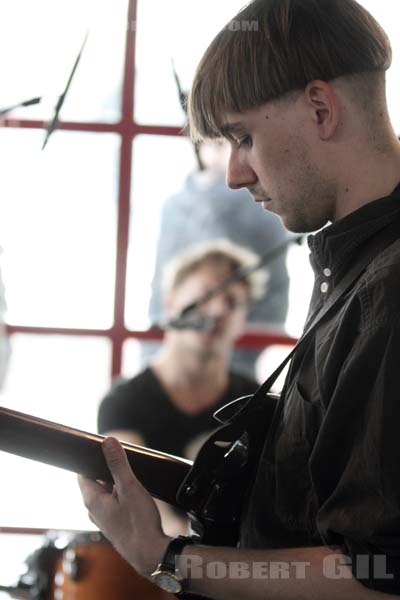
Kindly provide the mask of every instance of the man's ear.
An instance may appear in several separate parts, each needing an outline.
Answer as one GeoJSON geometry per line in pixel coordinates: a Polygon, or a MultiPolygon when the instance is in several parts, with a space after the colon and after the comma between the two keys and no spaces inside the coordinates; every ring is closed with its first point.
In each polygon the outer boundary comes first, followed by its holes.
{"type": "Polygon", "coordinates": [[[329,83],[320,80],[316,80],[309,83],[306,87],[304,93],[306,102],[312,114],[312,118],[314,123],[317,128],[319,138],[324,142],[332,138],[336,131],[339,123],[340,106],[338,97],[334,89],[329,83]]]}

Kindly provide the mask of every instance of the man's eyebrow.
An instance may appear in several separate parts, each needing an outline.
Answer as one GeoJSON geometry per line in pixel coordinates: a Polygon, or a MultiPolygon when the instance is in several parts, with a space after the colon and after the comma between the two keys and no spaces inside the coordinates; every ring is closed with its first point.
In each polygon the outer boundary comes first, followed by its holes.
{"type": "Polygon", "coordinates": [[[240,134],[244,132],[244,127],[242,123],[238,122],[233,122],[235,123],[227,123],[222,125],[221,128],[221,132],[223,136],[228,138],[235,134],[240,134]]]}

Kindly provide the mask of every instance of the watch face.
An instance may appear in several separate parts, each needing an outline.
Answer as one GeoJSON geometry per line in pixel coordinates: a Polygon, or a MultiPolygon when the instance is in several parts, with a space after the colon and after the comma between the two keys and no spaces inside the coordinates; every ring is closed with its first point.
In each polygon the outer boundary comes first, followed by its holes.
{"type": "Polygon", "coordinates": [[[182,583],[175,574],[169,573],[164,571],[160,571],[152,574],[152,581],[159,587],[163,590],[170,593],[175,594],[182,592],[182,583]]]}

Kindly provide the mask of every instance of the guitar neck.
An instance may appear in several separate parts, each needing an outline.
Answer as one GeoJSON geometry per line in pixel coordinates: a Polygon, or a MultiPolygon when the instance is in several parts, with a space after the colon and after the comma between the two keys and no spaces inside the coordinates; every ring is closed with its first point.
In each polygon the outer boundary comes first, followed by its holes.
{"type": "MultiPolygon", "coordinates": [[[[0,450],[84,475],[92,479],[112,482],[112,478],[102,452],[101,445],[105,437],[69,427],[6,408],[0,407],[0,450]]],[[[193,462],[150,449],[122,442],[130,464],[138,478],[151,495],[179,507],[176,497],[179,486],[190,470],[193,462]]]]}

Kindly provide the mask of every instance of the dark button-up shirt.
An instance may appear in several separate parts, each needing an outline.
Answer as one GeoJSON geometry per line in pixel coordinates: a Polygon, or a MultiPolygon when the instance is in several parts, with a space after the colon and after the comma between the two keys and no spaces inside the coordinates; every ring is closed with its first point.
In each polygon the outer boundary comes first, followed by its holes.
{"type": "Polygon", "coordinates": [[[284,416],[276,431],[272,455],[262,456],[242,528],[242,545],[250,547],[292,547],[325,544],[338,547],[352,558],[354,574],[367,586],[400,595],[400,185],[391,196],[370,203],[310,238],[311,263],[315,273],[315,282],[309,314],[310,319],[321,308],[349,269],[377,244],[379,251],[353,286],[336,305],[331,315],[319,325],[313,339],[294,359],[286,386],[284,416]]]}

